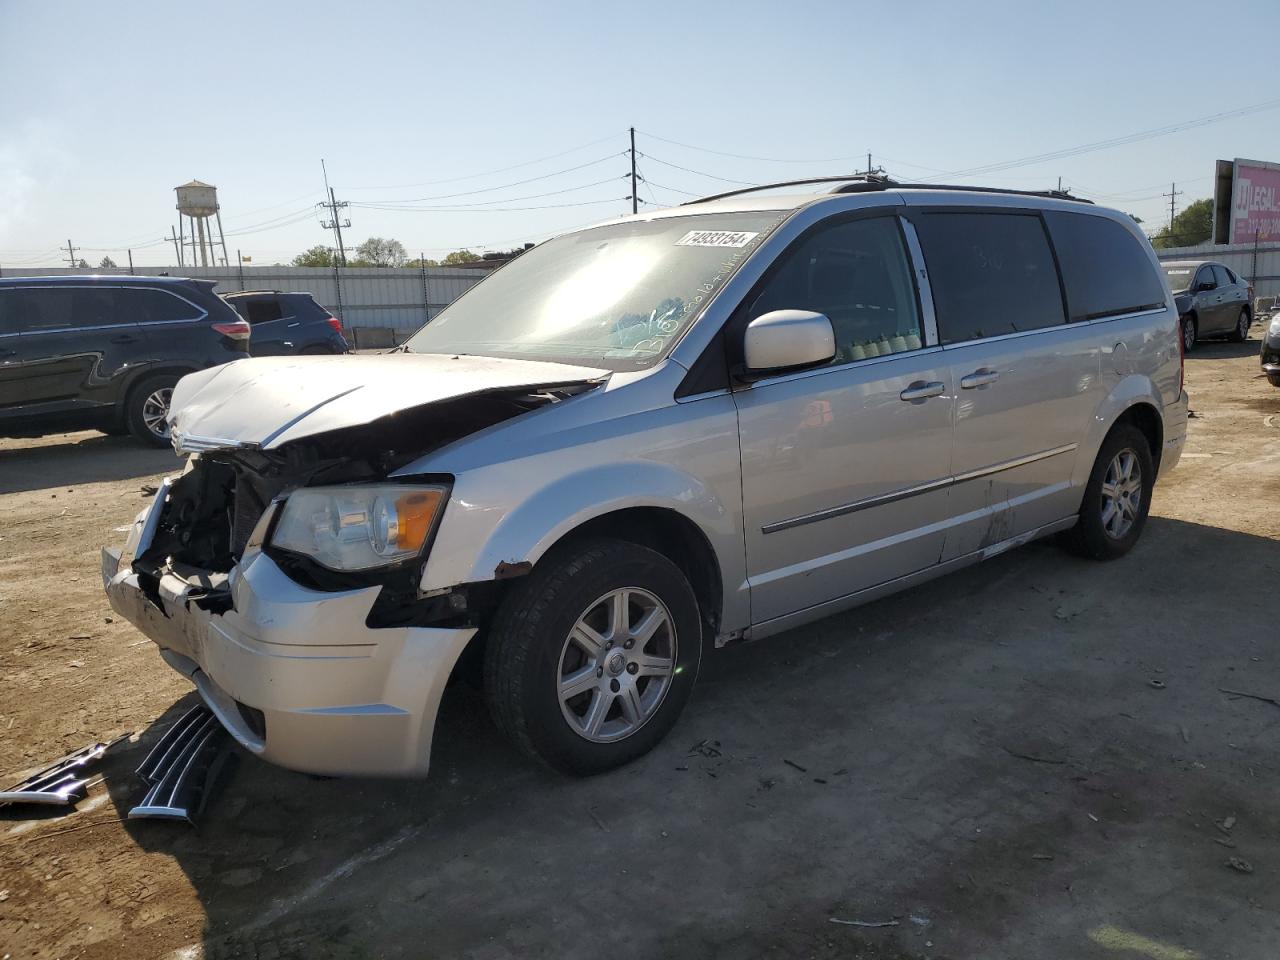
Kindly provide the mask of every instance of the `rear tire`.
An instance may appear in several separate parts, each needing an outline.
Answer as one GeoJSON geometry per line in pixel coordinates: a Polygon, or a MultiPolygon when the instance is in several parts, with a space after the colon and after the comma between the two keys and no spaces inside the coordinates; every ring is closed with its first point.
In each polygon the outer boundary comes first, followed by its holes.
{"type": "Polygon", "coordinates": [[[587,776],[622,766],[652,749],[670,731],[689,699],[701,661],[702,631],[697,600],[687,579],[675,564],[654,550],[624,541],[600,539],[581,542],[547,557],[504,600],[491,624],[485,659],[485,692],[491,713],[500,729],[523,751],[559,771],[587,776]]]}
{"type": "Polygon", "coordinates": [[[1131,550],[1138,540],[1146,523],[1155,478],[1153,460],[1146,436],[1132,424],[1123,423],[1114,426],[1102,444],[1085,490],[1076,525],[1063,535],[1063,544],[1075,554],[1102,561],[1117,559],[1131,550]]]}
{"type": "Polygon", "coordinates": [[[1247,341],[1251,323],[1248,310],[1243,308],[1239,312],[1236,325],[1229,338],[1232,342],[1241,343],[1247,341]]]}
{"type": "Polygon", "coordinates": [[[1181,333],[1183,340],[1183,349],[1184,353],[1191,353],[1195,348],[1198,332],[1198,326],[1194,317],[1188,315],[1181,318],[1181,333]]]}
{"type": "Polygon", "coordinates": [[[157,374],[143,379],[132,388],[126,402],[125,421],[129,432],[139,441],[150,446],[161,448],[169,446],[169,430],[166,420],[173,389],[179,377],[167,374],[157,374]]]}

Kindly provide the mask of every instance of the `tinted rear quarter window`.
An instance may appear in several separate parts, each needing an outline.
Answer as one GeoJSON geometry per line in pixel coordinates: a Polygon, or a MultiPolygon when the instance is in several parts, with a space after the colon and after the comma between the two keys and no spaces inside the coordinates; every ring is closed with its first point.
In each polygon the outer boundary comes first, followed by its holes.
{"type": "Polygon", "coordinates": [[[18,312],[21,303],[20,292],[16,290],[0,288],[0,335],[15,334],[19,332],[18,312]]]}
{"type": "Polygon", "coordinates": [[[1064,324],[1065,316],[1057,270],[1042,221],[1035,213],[935,212],[919,215],[915,221],[926,261],[935,302],[940,339],[947,344],[1064,324]]]}
{"type": "Polygon", "coordinates": [[[278,320],[282,318],[282,311],[280,303],[274,297],[268,298],[253,299],[248,302],[246,311],[244,315],[251,325],[278,320]]]}
{"type": "Polygon", "coordinates": [[[19,330],[32,333],[72,327],[73,288],[56,286],[20,288],[14,292],[15,304],[14,308],[19,330]]]}
{"type": "Polygon", "coordinates": [[[1220,265],[1215,264],[1213,267],[1214,276],[1216,281],[1220,287],[1231,285],[1236,281],[1227,269],[1220,265]]]}
{"type": "Polygon", "coordinates": [[[1164,303],[1163,284],[1144,246],[1120,224],[1101,216],[1047,210],[1045,216],[1058,258],[1066,290],[1071,320],[1078,321],[1094,319],[1161,307],[1164,303]]]}
{"type": "Polygon", "coordinates": [[[141,323],[175,322],[198,319],[202,316],[202,310],[182,298],[162,290],[146,288],[123,288],[115,292],[120,296],[122,320],[141,323]]]}

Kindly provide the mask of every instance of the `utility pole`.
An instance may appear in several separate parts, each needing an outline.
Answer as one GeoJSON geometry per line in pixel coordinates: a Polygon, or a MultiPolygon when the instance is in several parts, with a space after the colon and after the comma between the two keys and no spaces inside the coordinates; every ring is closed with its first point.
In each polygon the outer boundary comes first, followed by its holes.
{"type": "Polygon", "coordinates": [[[631,182],[631,191],[632,211],[634,215],[638,212],[638,201],[637,178],[636,160],[635,137],[635,127],[630,127],[630,154],[631,170],[630,174],[631,182]]]}
{"type": "Polygon", "coordinates": [[[171,224],[171,239],[173,243],[178,266],[183,266],[183,256],[181,247],[179,243],[179,238],[174,227],[171,224]]]}
{"type": "Polygon", "coordinates": [[[127,253],[129,265],[129,271],[130,275],[134,275],[134,267],[131,249],[127,249],[127,253]]]}
{"type": "Polygon", "coordinates": [[[71,268],[76,268],[77,262],[75,255],[75,252],[77,248],[73,247],[70,238],[67,242],[68,255],[67,262],[71,268]]]}
{"type": "Polygon", "coordinates": [[[1058,180],[1057,190],[1060,194],[1062,191],[1062,177],[1059,175],[1058,180]]]}
{"type": "Polygon", "coordinates": [[[427,268],[425,261],[425,254],[421,252],[419,258],[424,300],[424,322],[430,322],[429,303],[429,292],[427,268]]]}
{"type": "Polygon", "coordinates": [[[1176,183],[1171,183],[1171,192],[1161,195],[1168,197],[1170,201],[1170,216],[1169,229],[1171,241],[1173,239],[1173,229],[1176,206],[1176,197],[1181,195],[1182,191],[1176,191],[1176,183]]]}
{"type": "Polygon", "coordinates": [[[321,159],[324,176],[325,188],[329,197],[329,202],[318,204],[329,211],[331,217],[330,221],[322,221],[321,226],[325,229],[330,229],[334,231],[339,258],[335,265],[346,266],[345,248],[341,232],[342,227],[351,227],[351,220],[339,217],[339,210],[346,208],[349,202],[337,202],[334,191],[328,184],[324,160],[321,159]]]}
{"type": "Polygon", "coordinates": [[[237,252],[238,272],[240,287],[242,291],[246,289],[243,267],[243,260],[241,251],[238,247],[237,252]]]}

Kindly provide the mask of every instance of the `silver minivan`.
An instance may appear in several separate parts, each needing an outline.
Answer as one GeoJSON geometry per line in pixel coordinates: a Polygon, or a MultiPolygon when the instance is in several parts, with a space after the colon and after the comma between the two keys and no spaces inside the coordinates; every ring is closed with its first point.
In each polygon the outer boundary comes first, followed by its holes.
{"type": "Polygon", "coordinates": [[[1129,216],[1060,195],[909,185],[878,179],[834,178],[716,197],[568,233],[531,249],[472,289],[390,355],[248,359],[184,377],[174,392],[169,426],[187,469],[164,483],[120,550],[103,551],[103,579],[112,606],[158,644],[161,657],[191,680],[215,716],[245,749],[291,769],[327,774],[422,775],[427,770],[441,692],[455,673],[478,672],[497,723],[525,752],[573,774],[607,770],[651,750],[685,709],[707,648],[779,633],[1055,533],[1074,551],[1103,561],[1123,556],[1141,536],[1155,480],[1179,460],[1188,419],[1177,311],[1152,249],[1129,216]]]}

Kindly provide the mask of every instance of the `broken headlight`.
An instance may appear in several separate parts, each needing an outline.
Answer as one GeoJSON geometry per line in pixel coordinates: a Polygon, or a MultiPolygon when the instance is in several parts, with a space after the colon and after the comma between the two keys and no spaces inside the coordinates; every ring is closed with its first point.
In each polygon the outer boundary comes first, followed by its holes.
{"type": "Polygon", "coordinates": [[[302,488],[289,495],[270,541],[275,547],[304,555],[335,571],[356,571],[382,567],[417,556],[426,544],[446,500],[447,488],[437,485],[381,484],[302,488]]]}

